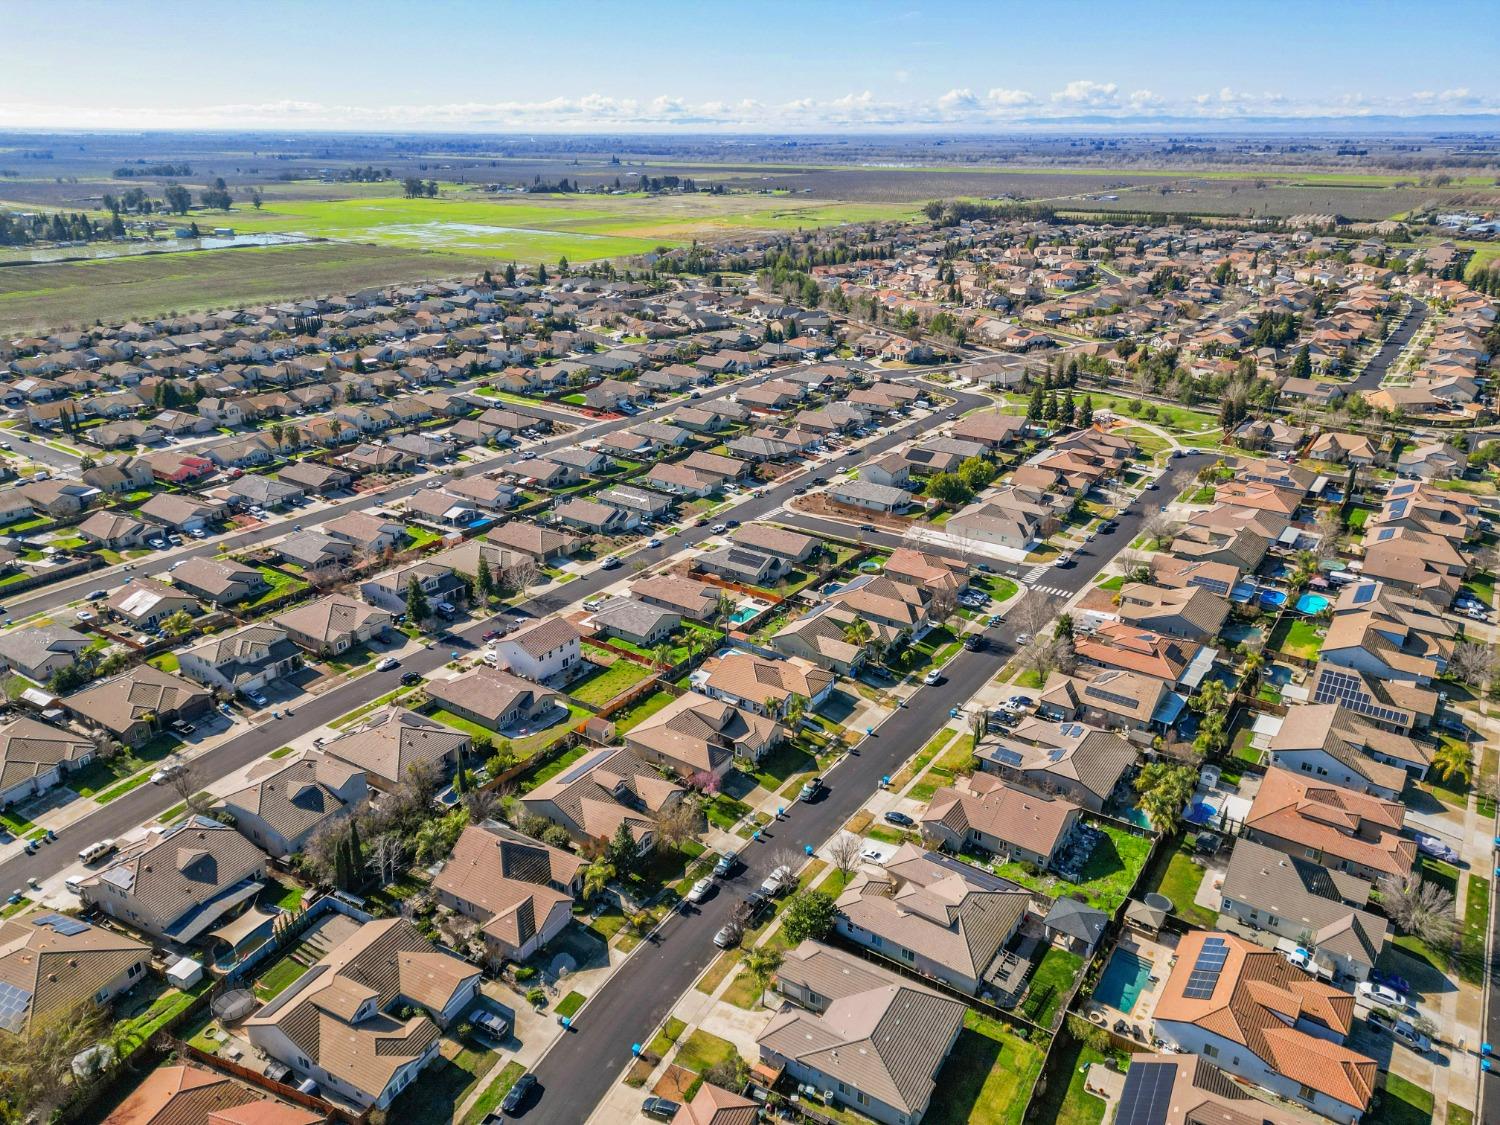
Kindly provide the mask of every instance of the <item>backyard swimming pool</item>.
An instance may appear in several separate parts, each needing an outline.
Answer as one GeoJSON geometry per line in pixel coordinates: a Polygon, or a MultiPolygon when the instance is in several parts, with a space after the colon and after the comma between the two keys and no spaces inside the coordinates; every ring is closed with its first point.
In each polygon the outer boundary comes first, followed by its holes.
{"type": "Polygon", "coordinates": [[[1104,971],[1093,994],[1095,1001],[1130,1015],[1153,970],[1152,962],[1125,950],[1117,950],[1104,971]]]}
{"type": "Polygon", "coordinates": [[[1305,593],[1300,596],[1295,604],[1295,608],[1301,613],[1311,616],[1321,612],[1331,603],[1328,598],[1319,594],[1305,593]]]}
{"type": "Polygon", "coordinates": [[[1280,590],[1262,588],[1258,592],[1258,600],[1261,605],[1267,607],[1281,607],[1287,602],[1287,594],[1280,590]]]}

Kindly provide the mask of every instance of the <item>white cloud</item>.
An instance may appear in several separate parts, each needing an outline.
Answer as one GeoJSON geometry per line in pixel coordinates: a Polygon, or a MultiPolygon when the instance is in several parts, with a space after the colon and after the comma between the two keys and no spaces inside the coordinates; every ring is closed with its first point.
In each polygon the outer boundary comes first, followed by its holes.
{"type": "Polygon", "coordinates": [[[1076,80],[1068,83],[1062,90],[1051,94],[1053,102],[1088,108],[1113,108],[1117,103],[1118,86],[1114,83],[1101,83],[1090,80],[1076,80]]]}
{"type": "Polygon", "coordinates": [[[950,90],[939,98],[937,103],[939,110],[950,111],[960,111],[975,110],[980,108],[981,102],[971,89],[954,89],[950,90]]]}
{"type": "Polygon", "coordinates": [[[1141,110],[1156,108],[1163,104],[1163,100],[1149,89],[1139,89],[1129,94],[1128,103],[1132,109],[1141,110]]]}
{"type": "Polygon", "coordinates": [[[1002,88],[991,88],[986,95],[986,100],[993,106],[1005,108],[1023,108],[1037,104],[1038,99],[1031,93],[1023,90],[1002,88]]]}

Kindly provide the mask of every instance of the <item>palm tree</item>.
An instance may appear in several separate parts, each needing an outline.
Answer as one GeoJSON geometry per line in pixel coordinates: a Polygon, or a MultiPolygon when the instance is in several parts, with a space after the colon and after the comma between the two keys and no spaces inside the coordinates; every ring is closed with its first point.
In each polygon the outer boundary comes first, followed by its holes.
{"type": "Polygon", "coordinates": [[[745,969],[751,979],[757,986],[757,1005],[763,1007],[765,991],[771,979],[780,967],[783,960],[782,954],[773,948],[766,946],[755,946],[746,951],[742,958],[745,969]]]}
{"type": "Polygon", "coordinates": [[[1213,680],[1204,683],[1190,701],[1194,710],[1205,714],[1221,712],[1228,707],[1228,693],[1222,681],[1213,680]]]}
{"type": "Polygon", "coordinates": [[[652,649],[652,658],[659,668],[663,668],[668,667],[670,662],[671,645],[664,641],[655,645],[652,649]]]}
{"type": "Polygon", "coordinates": [[[1445,782],[1456,779],[1465,784],[1469,783],[1472,777],[1473,767],[1472,756],[1468,746],[1463,742],[1445,739],[1441,745],[1433,754],[1432,767],[1445,782]]]}
{"type": "Polygon", "coordinates": [[[854,645],[864,645],[870,642],[874,635],[873,629],[869,622],[861,618],[849,623],[844,630],[843,639],[847,642],[854,645]]]}
{"type": "Polygon", "coordinates": [[[787,698],[784,716],[787,726],[794,732],[800,728],[800,723],[805,715],[808,702],[806,698],[797,693],[793,693],[787,698]]]}
{"type": "Polygon", "coordinates": [[[594,901],[606,890],[608,885],[616,876],[615,867],[602,859],[593,862],[585,869],[582,890],[584,902],[594,901]]]}

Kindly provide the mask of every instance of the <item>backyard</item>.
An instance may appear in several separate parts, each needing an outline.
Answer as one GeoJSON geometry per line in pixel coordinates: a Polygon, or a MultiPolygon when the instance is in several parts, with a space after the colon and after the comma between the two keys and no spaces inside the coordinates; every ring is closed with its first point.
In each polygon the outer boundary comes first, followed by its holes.
{"type": "Polygon", "coordinates": [[[1041,1068],[1043,1051],[1018,1037],[1000,1022],[969,1010],[958,1039],[936,1079],[943,1096],[935,1098],[923,1121],[929,1125],[1018,1125],[1024,1118],[1032,1086],[1041,1068]]]}
{"type": "Polygon", "coordinates": [[[1157,863],[1161,870],[1159,882],[1153,887],[1148,884],[1146,888],[1166,896],[1173,902],[1173,913],[1195,924],[1211,928],[1217,922],[1217,913],[1195,904],[1194,898],[1207,874],[1207,868],[1191,850],[1191,845],[1185,841],[1171,853],[1164,867],[1159,856],[1157,863]]]}
{"type": "Polygon", "coordinates": [[[1081,956],[1063,948],[1049,947],[1033,974],[1023,1005],[1027,1018],[1044,1027],[1049,1027],[1057,1009],[1082,970],[1084,962],[1081,956]]]}
{"type": "Polygon", "coordinates": [[[1268,647],[1294,658],[1311,661],[1316,659],[1323,642],[1320,627],[1305,618],[1283,617],[1272,632],[1268,642],[1268,647]]]}
{"type": "Polygon", "coordinates": [[[1049,895],[1071,892],[1082,893],[1090,905],[1112,913],[1129,894],[1150,853],[1152,840],[1111,825],[1100,826],[1106,838],[1097,844],[1080,874],[1080,882],[1073,884],[1050,875],[1034,874],[1035,868],[1019,862],[993,864],[990,869],[1002,877],[1049,895]]]}
{"type": "Polygon", "coordinates": [[[604,656],[601,650],[593,650],[590,654],[593,670],[584,677],[572,683],[567,693],[580,703],[596,709],[652,675],[649,668],[628,659],[618,658],[609,663],[602,660],[594,660],[594,653],[604,656]]]}

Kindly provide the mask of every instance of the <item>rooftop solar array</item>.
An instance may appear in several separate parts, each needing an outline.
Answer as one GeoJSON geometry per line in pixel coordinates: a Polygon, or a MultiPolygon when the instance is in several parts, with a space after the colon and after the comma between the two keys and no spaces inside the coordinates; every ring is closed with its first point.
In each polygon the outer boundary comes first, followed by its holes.
{"type": "Polygon", "coordinates": [[[1376,587],[1374,583],[1363,583],[1355,589],[1352,600],[1355,604],[1360,605],[1366,604],[1373,599],[1376,592],[1376,587]]]}
{"type": "Polygon", "coordinates": [[[1137,1061],[1132,1063],[1126,1076],[1115,1121],[1119,1125],[1162,1125],[1166,1121],[1177,1071],[1176,1062],[1145,1062],[1137,1061]]]}
{"type": "Polygon", "coordinates": [[[1186,998],[1201,999],[1211,998],[1220,978],[1228,953],[1227,943],[1222,938],[1212,937],[1206,939],[1196,961],[1183,994],[1186,998]]]}
{"type": "Polygon", "coordinates": [[[1406,713],[1398,709],[1382,706],[1371,698],[1360,678],[1352,673],[1327,669],[1319,675],[1314,686],[1313,702],[1318,704],[1337,703],[1355,713],[1372,717],[1392,725],[1405,726],[1409,721],[1406,713]]]}
{"type": "Polygon", "coordinates": [[[64,936],[74,936],[88,931],[91,927],[89,923],[63,915],[49,913],[38,917],[34,921],[35,926],[50,925],[57,934],[64,936]]]}
{"type": "Polygon", "coordinates": [[[11,984],[0,982],[0,1027],[18,1034],[25,1025],[27,1012],[32,999],[32,993],[11,984]]]}
{"type": "Polygon", "coordinates": [[[997,747],[988,752],[989,757],[1004,764],[1016,767],[1021,766],[1024,760],[1023,756],[1017,751],[1002,747],[997,747]]]}

